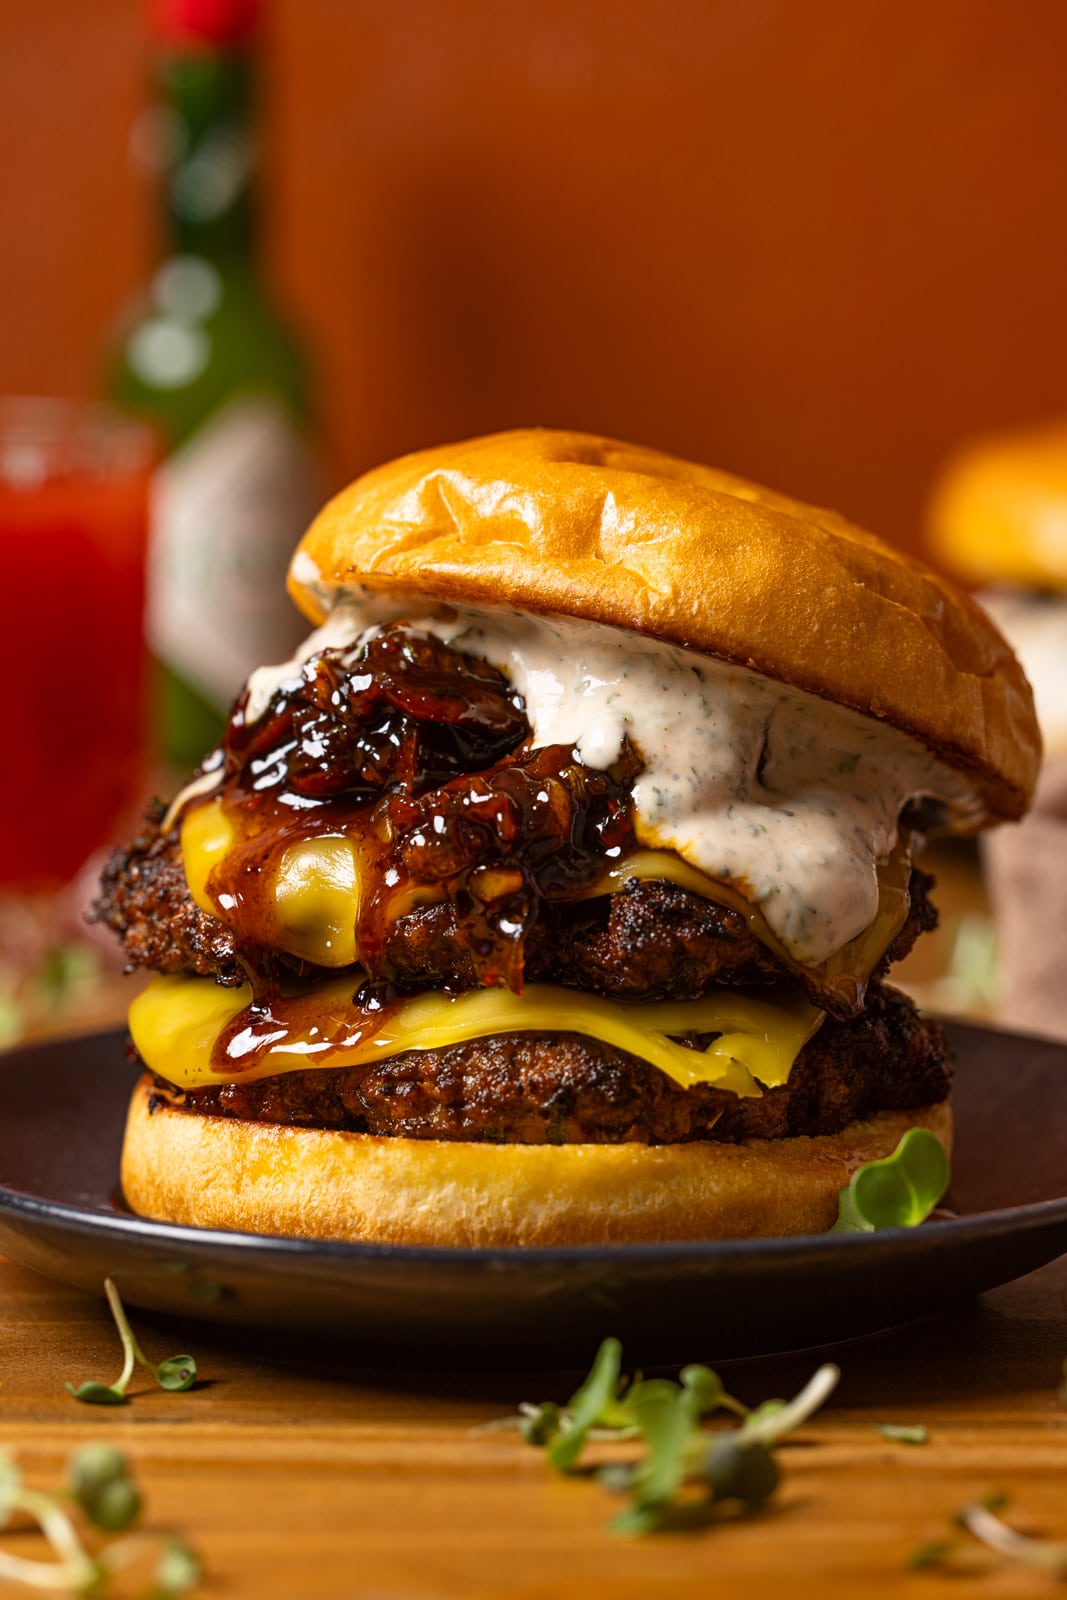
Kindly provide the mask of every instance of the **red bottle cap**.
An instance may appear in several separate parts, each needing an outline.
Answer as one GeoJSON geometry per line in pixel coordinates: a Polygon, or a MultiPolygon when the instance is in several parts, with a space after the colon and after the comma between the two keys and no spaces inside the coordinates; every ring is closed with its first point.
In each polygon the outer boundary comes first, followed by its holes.
{"type": "Polygon", "coordinates": [[[165,46],[191,45],[227,49],[250,42],[257,31],[263,8],[262,0],[151,0],[149,11],[152,34],[165,46]]]}

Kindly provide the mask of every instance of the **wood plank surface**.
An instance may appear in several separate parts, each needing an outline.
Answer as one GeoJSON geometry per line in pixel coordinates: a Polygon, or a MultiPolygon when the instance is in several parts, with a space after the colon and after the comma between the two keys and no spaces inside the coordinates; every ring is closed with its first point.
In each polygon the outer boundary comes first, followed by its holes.
{"type": "MultiPolygon", "coordinates": [[[[1026,1531],[1067,1539],[1067,1412],[1056,1397],[1067,1343],[1067,1258],[1056,1265],[945,1316],[835,1349],[843,1380],[831,1404],[780,1452],[784,1483],[768,1512],[694,1532],[626,1541],[607,1530],[616,1503],[595,1481],[562,1479],[513,1434],[473,1434],[472,1429],[526,1399],[567,1398],[578,1379],[574,1373],[444,1373],[428,1349],[421,1370],[375,1370],[309,1344],[135,1315],[146,1351],[157,1359],[185,1348],[197,1356],[203,1383],[187,1394],[169,1395],[134,1380],[132,1405],[116,1410],[79,1406],[64,1391],[66,1380],[115,1379],[119,1347],[104,1304],[0,1260],[0,1448],[14,1449],[30,1482],[55,1486],[74,1444],[108,1438],[129,1454],[147,1496],[150,1525],[179,1527],[205,1560],[204,1594],[292,1600],[456,1600],[500,1595],[590,1600],[638,1595],[863,1596],[953,1597],[973,1591],[990,1598],[1062,1593],[1055,1579],[989,1558],[977,1545],[952,1573],[908,1571],[907,1556],[916,1545],[944,1536],[954,1508],[994,1489],[1010,1495],[1009,1518],[1026,1531]],[[878,1422],[925,1423],[931,1434],[926,1447],[887,1443],[875,1429],[878,1422]]],[[[810,1353],[727,1365],[730,1390],[749,1403],[796,1391],[822,1357],[810,1353]]],[[[32,1553],[29,1535],[0,1535],[7,1547],[32,1553]]]]}

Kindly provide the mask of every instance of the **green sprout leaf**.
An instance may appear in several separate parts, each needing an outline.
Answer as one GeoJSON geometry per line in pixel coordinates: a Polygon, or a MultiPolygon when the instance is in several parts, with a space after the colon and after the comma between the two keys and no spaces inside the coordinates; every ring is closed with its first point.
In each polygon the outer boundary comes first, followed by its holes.
{"type": "Polygon", "coordinates": [[[521,1438],[530,1445],[541,1447],[546,1446],[560,1431],[562,1411],[560,1407],[550,1402],[544,1402],[539,1405],[524,1407],[518,1419],[518,1428],[521,1438]]]}
{"type": "Polygon", "coordinates": [[[86,1382],[77,1387],[67,1382],[67,1390],[76,1399],[84,1403],[102,1405],[118,1405],[127,1403],[126,1391],[135,1367],[138,1363],[150,1371],[161,1389],[172,1392],[188,1390],[197,1378],[196,1362],[192,1356],[184,1355],[169,1357],[157,1365],[146,1357],[134,1335],[114,1280],[108,1276],[104,1284],[107,1300],[121,1340],[124,1353],[124,1365],[119,1378],[111,1386],[92,1381],[86,1382]]]}
{"type": "Polygon", "coordinates": [[[84,1447],[73,1453],[68,1464],[68,1484],[72,1495],[90,1522],[102,1530],[113,1533],[124,1531],[137,1519],[142,1508],[142,1499],[130,1476],[126,1461],[121,1452],[108,1445],[98,1444],[84,1447]]]}
{"type": "Polygon", "coordinates": [[[161,1598],[183,1594],[197,1585],[202,1577],[201,1565],[195,1554],[179,1540],[171,1539],[162,1552],[154,1574],[157,1592],[161,1598]]]}
{"type": "Polygon", "coordinates": [[[915,1226],[924,1221],[946,1192],[950,1179],[948,1158],[939,1140],[927,1129],[913,1128],[905,1134],[891,1156],[861,1166],[839,1196],[839,1216],[830,1232],[871,1232],[879,1229],[915,1226]]]}
{"type": "Polygon", "coordinates": [[[746,1430],[751,1432],[773,1423],[786,1408],[786,1402],[780,1399],[770,1399],[763,1402],[748,1412],[745,1422],[746,1430]]]}
{"type": "Polygon", "coordinates": [[[780,1477],[773,1450],[783,1435],[802,1424],[829,1396],[841,1376],[836,1366],[824,1364],[792,1401],[770,1400],[753,1411],[727,1393],[715,1371],[698,1363],[683,1368],[677,1381],[637,1376],[626,1386],[621,1383],[621,1348],[617,1339],[604,1340],[588,1377],[566,1406],[522,1404],[518,1416],[484,1425],[478,1433],[517,1425],[524,1439],[545,1448],[548,1461],[558,1472],[571,1472],[588,1441],[639,1442],[644,1452],[630,1459],[613,1461],[598,1468],[596,1478],[611,1492],[630,1496],[630,1504],[612,1521],[615,1532],[643,1535],[665,1526],[690,1525],[707,1520],[720,1502],[735,1501],[747,1512],[763,1504],[773,1494],[780,1477]],[[701,1424],[711,1413],[725,1410],[742,1419],[741,1424],[712,1435],[701,1424]]]}
{"type": "Polygon", "coordinates": [[[885,1423],[876,1425],[879,1432],[887,1441],[915,1446],[926,1445],[929,1441],[929,1434],[924,1425],[905,1425],[885,1423]]]}
{"type": "Polygon", "coordinates": [[[142,1498],[134,1485],[127,1479],[114,1482],[83,1506],[87,1517],[95,1527],[110,1533],[123,1532],[136,1521],[142,1509],[142,1498]]]}
{"type": "Polygon", "coordinates": [[[634,1498],[634,1506],[615,1520],[615,1531],[644,1532],[659,1524],[686,1476],[690,1443],[702,1412],[703,1386],[681,1385],[665,1380],[650,1380],[633,1385],[626,1397],[627,1409],[647,1447],[647,1455],[633,1475],[629,1486],[634,1498]]]}
{"type": "Polygon", "coordinates": [[[548,1446],[547,1454],[550,1465],[560,1472],[566,1472],[580,1456],[590,1431],[597,1422],[610,1418],[617,1397],[621,1365],[621,1345],[617,1339],[609,1338],[602,1342],[587,1380],[573,1396],[563,1416],[560,1429],[548,1446]]]}
{"type": "Polygon", "coordinates": [[[914,1548],[908,1555],[906,1564],[910,1570],[916,1571],[933,1569],[944,1564],[947,1559],[956,1552],[957,1546],[953,1540],[941,1539],[927,1542],[914,1548]]]}
{"type": "Polygon", "coordinates": [[[692,1394],[694,1404],[697,1408],[696,1415],[701,1416],[709,1414],[720,1407],[739,1410],[744,1414],[745,1408],[725,1394],[721,1378],[717,1373],[704,1365],[690,1365],[683,1368],[678,1376],[684,1388],[692,1394]]]}
{"type": "Polygon", "coordinates": [[[93,1381],[87,1381],[76,1387],[68,1382],[65,1387],[73,1397],[83,1403],[101,1405],[123,1405],[128,1403],[128,1398],[118,1385],[109,1386],[93,1381]]]}
{"type": "Polygon", "coordinates": [[[166,1359],[156,1367],[151,1369],[155,1372],[157,1382],[162,1389],[172,1392],[188,1390],[196,1380],[197,1372],[196,1362],[191,1355],[180,1355],[166,1359]]]}

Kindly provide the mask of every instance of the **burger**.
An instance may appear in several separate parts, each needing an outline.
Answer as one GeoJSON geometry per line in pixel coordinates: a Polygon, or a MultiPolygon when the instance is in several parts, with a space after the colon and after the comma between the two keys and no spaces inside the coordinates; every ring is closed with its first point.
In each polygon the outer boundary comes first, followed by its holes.
{"type": "Polygon", "coordinates": [[[131,1044],[144,1068],[130,1108],[122,1165],[123,1192],[135,1212],[172,1222],[289,1235],[431,1245],[499,1246],[781,1235],[825,1230],[851,1173],[921,1126],[949,1144],[950,1049],[944,1032],[883,979],[936,916],[914,852],[932,832],[969,832],[1024,812],[1040,758],[1032,701],[1022,670],[986,615],[964,595],[847,522],[727,474],[606,438],[526,429],[411,455],[362,477],[323,510],[293,556],[289,589],[315,629],[290,661],[253,672],[218,746],[186,787],[107,868],[96,914],[122,938],[129,962],[157,973],[130,1009],[131,1044]]]}
{"type": "Polygon", "coordinates": [[[974,439],[960,446],[943,467],[931,497],[928,519],[932,545],[949,570],[978,589],[976,597],[1017,652],[1033,688],[1046,757],[1031,812],[1022,827],[1005,830],[991,839],[982,856],[996,937],[994,1004],[997,1021],[1019,1030],[1067,1039],[1062,1004],[1062,932],[1067,914],[1067,418],[974,439]]]}
{"type": "Polygon", "coordinates": [[[968,584],[980,586],[979,599],[1017,652],[1033,685],[1046,753],[1067,760],[1067,419],[973,440],[960,447],[943,467],[931,497],[928,520],[933,547],[951,571],[968,584]]]}

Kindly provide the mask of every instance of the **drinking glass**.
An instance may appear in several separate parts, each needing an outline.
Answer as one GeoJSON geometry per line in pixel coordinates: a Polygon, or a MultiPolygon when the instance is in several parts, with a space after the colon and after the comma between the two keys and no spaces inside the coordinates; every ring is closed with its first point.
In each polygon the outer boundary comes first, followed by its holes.
{"type": "Polygon", "coordinates": [[[131,822],[147,777],[146,660],[143,626],[148,487],[156,450],[150,430],[99,407],[52,399],[0,399],[0,926],[0,1041],[16,1037],[56,1005],[62,972],[85,943],[82,915],[88,897],[77,885],[87,863],[131,822]]]}

